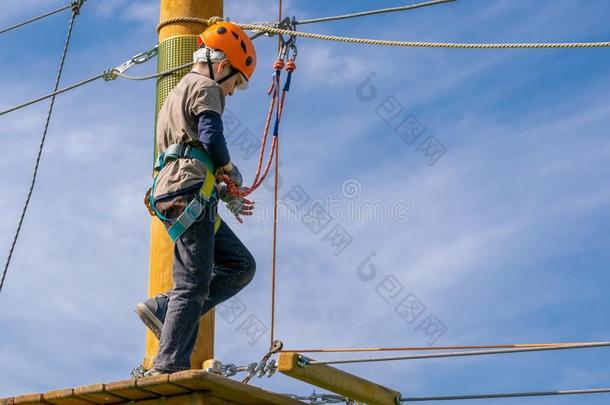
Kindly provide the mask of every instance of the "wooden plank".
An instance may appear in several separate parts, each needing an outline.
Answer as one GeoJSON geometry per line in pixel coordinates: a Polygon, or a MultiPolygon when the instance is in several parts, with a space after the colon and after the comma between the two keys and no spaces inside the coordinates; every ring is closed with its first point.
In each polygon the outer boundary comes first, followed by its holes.
{"type": "Polygon", "coordinates": [[[151,392],[137,386],[135,380],[123,380],[110,383],[106,384],[106,391],[131,400],[139,400],[153,398],[158,397],[158,394],[151,392]]]}
{"type": "Polygon", "coordinates": [[[370,405],[395,405],[400,393],[362,378],[338,369],[325,365],[311,365],[305,366],[299,365],[299,359],[304,359],[311,360],[297,353],[291,352],[283,352],[279,354],[278,370],[284,374],[297,379],[347,397],[353,400],[364,402],[370,405]]]}
{"type": "Polygon", "coordinates": [[[182,394],[188,393],[191,391],[189,390],[174,384],[170,382],[169,377],[172,374],[163,374],[161,375],[153,376],[141,378],[136,381],[136,386],[144,389],[158,394],[161,396],[166,396],[182,394]]]}
{"type": "Polygon", "coordinates": [[[193,393],[176,395],[165,397],[161,397],[154,399],[150,399],[132,402],[132,404],[137,405],[208,405],[212,405],[211,394],[207,391],[193,393]]]}
{"type": "Polygon", "coordinates": [[[32,393],[30,394],[26,394],[14,397],[14,404],[16,405],[37,404],[44,403],[43,401],[42,394],[40,393],[32,393]]]}
{"type": "Polygon", "coordinates": [[[181,386],[194,390],[210,390],[214,396],[245,405],[301,405],[304,403],[284,395],[271,392],[221,376],[206,372],[202,370],[190,370],[182,372],[176,373],[170,375],[170,381],[181,386]]]}
{"type": "Polygon", "coordinates": [[[95,384],[83,386],[79,387],[74,390],[74,394],[78,396],[86,399],[98,404],[110,404],[124,402],[128,399],[117,395],[114,395],[106,391],[105,384],[99,384],[95,384]]]}
{"type": "Polygon", "coordinates": [[[300,405],[304,403],[284,395],[271,392],[227,378],[200,370],[190,370],[182,372],[142,378],[135,381],[127,380],[118,381],[107,384],[96,384],[84,386],[74,389],[65,389],[50,391],[44,394],[31,394],[10,398],[0,399],[0,405],[35,404],[77,405],[138,403],[144,405],[173,404],[179,405],[192,403],[198,405],[300,405]]]}
{"type": "Polygon", "coordinates": [[[240,405],[239,403],[231,401],[212,395],[211,398],[211,405],[240,405]]]}
{"type": "Polygon", "coordinates": [[[49,403],[57,405],[89,405],[93,404],[93,402],[77,396],[74,393],[74,389],[62,389],[48,392],[43,395],[44,400],[49,403]]]}

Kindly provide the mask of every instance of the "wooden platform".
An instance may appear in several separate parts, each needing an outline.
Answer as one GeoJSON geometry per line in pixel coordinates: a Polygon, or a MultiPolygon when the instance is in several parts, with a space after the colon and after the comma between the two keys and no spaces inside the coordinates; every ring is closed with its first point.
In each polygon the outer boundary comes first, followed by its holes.
{"type": "Polygon", "coordinates": [[[102,404],[114,404],[129,403],[141,405],[167,404],[228,405],[240,404],[249,405],[261,405],[265,404],[280,405],[298,405],[304,403],[295,399],[200,370],[190,370],[171,374],[148,377],[137,380],[125,380],[113,382],[106,384],[94,384],[71,389],[56,390],[45,393],[30,394],[7,398],[0,398],[0,405],[43,404],[47,403],[61,405],[102,404]]]}

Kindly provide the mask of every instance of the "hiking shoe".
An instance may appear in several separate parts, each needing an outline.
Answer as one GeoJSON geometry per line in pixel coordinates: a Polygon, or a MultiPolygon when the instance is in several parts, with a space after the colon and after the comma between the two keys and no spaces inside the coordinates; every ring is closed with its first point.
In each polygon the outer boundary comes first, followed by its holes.
{"type": "Polygon", "coordinates": [[[167,372],[155,369],[154,367],[150,369],[146,370],[142,365],[139,365],[139,366],[131,370],[131,377],[133,380],[137,380],[145,377],[158,375],[165,374],[169,374],[169,372],[167,372]]]}
{"type": "Polygon", "coordinates": [[[143,322],[151,331],[158,340],[160,340],[168,299],[167,294],[158,294],[158,295],[143,302],[136,305],[135,312],[143,322]]]}
{"type": "Polygon", "coordinates": [[[166,371],[158,370],[153,367],[152,369],[147,370],[143,373],[143,377],[146,377],[159,375],[166,374],[170,374],[170,372],[166,371]]]}
{"type": "Polygon", "coordinates": [[[132,368],[130,375],[133,380],[136,380],[143,377],[145,372],[148,371],[141,365],[140,365],[133,369],[132,368]]]}

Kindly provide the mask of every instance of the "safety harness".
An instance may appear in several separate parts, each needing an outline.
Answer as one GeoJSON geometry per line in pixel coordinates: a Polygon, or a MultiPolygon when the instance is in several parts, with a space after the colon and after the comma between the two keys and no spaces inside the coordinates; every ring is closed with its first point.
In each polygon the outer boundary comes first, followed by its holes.
{"type": "MultiPolygon", "coordinates": [[[[199,149],[187,144],[180,144],[176,143],[168,146],[164,152],[160,153],[154,167],[154,177],[153,184],[145,199],[146,204],[150,212],[155,215],[160,219],[173,224],[168,229],[169,236],[174,242],[197,220],[204,211],[206,207],[211,207],[218,197],[215,186],[216,182],[214,175],[215,173],[215,166],[205,151],[199,149]],[[182,158],[195,159],[202,163],[206,169],[204,180],[198,194],[189,204],[178,218],[172,219],[166,217],[158,211],[155,204],[154,193],[156,183],[158,175],[168,162],[182,158]]],[[[214,210],[214,232],[217,232],[221,222],[220,215],[219,217],[214,210]]]]}

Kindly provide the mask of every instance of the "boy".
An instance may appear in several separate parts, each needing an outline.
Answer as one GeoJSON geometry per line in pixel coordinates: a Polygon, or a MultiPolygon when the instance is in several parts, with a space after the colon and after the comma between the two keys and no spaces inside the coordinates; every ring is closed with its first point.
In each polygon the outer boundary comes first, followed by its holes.
{"type": "Polygon", "coordinates": [[[173,288],[168,294],[160,294],[136,306],[136,313],[159,340],[159,350],[152,367],[145,375],[165,374],[190,368],[190,358],[196,339],[200,317],[215,306],[233,296],[247,285],[255,275],[255,261],[253,256],[225,223],[217,220],[216,198],[222,199],[241,223],[241,215],[251,215],[254,204],[250,200],[229,195],[225,186],[216,185],[214,179],[216,172],[224,173],[240,187],[243,181],[239,170],[231,161],[223,133],[222,115],[226,96],[232,96],[236,88],[245,89],[255,69],[256,55],[252,41],[242,29],[229,22],[219,22],[209,27],[199,38],[199,48],[193,55],[194,65],[169,94],[158,115],[156,137],[157,148],[162,160],[152,191],[152,207],[164,223],[174,241],[173,288]]]}

